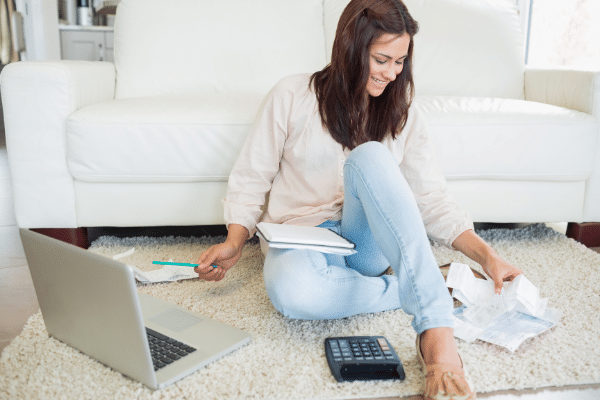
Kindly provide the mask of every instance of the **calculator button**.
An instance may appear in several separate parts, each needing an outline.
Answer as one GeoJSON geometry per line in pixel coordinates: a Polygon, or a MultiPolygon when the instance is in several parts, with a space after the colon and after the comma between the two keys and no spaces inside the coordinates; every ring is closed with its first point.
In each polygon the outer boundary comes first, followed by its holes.
{"type": "Polygon", "coordinates": [[[398,377],[400,379],[404,378],[402,367],[393,349],[383,337],[371,337],[363,336],[361,337],[344,337],[330,338],[325,341],[327,360],[330,368],[336,380],[340,382],[345,380],[368,379],[380,379],[377,374],[385,369],[399,364],[398,377]]]}

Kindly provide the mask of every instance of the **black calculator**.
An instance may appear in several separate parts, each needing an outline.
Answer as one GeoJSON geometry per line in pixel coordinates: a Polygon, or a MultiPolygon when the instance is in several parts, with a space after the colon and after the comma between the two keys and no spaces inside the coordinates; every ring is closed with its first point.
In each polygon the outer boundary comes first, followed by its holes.
{"type": "Polygon", "coordinates": [[[345,381],[394,379],[405,380],[405,374],[402,363],[396,352],[384,336],[353,336],[351,337],[334,337],[325,339],[325,353],[331,371],[335,379],[339,382],[345,381]]]}

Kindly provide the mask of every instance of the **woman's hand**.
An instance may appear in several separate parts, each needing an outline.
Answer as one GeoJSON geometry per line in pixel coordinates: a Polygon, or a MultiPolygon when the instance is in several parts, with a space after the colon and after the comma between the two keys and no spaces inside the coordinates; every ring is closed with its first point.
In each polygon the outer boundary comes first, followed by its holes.
{"type": "Polygon", "coordinates": [[[457,237],[452,245],[468,257],[479,263],[483,268],[486,274],[494,281],[495,293],[500,294],[503,287],[503,282],[507,281],[511,281],[519,275],[523,273],[522,270],[505,261],[482,239],[472,230],[467,230],[457,237]]]}
{"type": "Polygon", "coordinates": [[[201,254],[197,262],[199,265],[193,269],[199,274],[199,278],[208,281],[219,281],[223,279],[228,270],[234,266],[240,258],[242,254],[242,250],[246,240],[248,239],[249,233],[247,229],[240,225],[230,224],[228,230],[227,240],[223,243],[212,246],[201,254]]]}
{"type": "Polygon", "coordinates": [[[242,248],[238,248],[232,244],[226,241],[226,242],[212,246],[201,254],[197,263],[200,265],[193,270],[198,273],[200,278],[207,281],[219,281],[223,279],[227,271],[236,264],[242,254],[242,248]]]}
{"type": "Polygon", "coordinates": [[[519,275],[523,273],[522,270],[512,265],[496,255],[496,256],[491,258],[488,262],[482,264],[482,266],[487,275],[494,281],[496,294],[500,294],[503,287],[503,282],[511,281],[519,275]]]}

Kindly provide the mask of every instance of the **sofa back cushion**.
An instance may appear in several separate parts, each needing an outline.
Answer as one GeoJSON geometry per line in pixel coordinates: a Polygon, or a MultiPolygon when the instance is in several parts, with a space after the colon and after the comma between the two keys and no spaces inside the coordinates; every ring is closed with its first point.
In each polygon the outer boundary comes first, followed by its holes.
{"type": "Polygon", "coordinates": [[[234,94],[264,94],[281,78],[293,73],[312,72],[323,68],[326,62],[323,23],[323,0],[123,0],[119,3],[115,25],[115,63],[117,74],[116,98],[162,95],[225,93],[234,94]]]}
{"type": "MultiPolygon", "coordinates": [[[[523,38],[518,13],[513,1],[507,0],[403,0],[409,11],[419,24],[419,32],[415,37],[414,64],[414,76],[417,95],[439,95],[474,96],[523,99],[524,93],[524,61],[523,38]]],[[[349,0],[324,0],[324,19],[328,61],[329,62],[338,19],[349,0]]]]}

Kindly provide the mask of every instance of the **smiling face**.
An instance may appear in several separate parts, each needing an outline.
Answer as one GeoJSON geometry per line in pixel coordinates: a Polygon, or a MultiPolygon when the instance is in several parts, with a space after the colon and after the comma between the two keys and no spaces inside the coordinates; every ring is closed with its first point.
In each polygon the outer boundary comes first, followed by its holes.
{"type": "Polygon", "coordinates": [[[407,56],[410,43],[410,36],[406,33],[401,35],[385,33],[380,37],[374,41],[369,50],[370,59],[369,64],[370,68],[369,79],[367,83],[366,90],[370,96],[377,97],[381,95],[389,83],[395,80],[397,76],[401,73],[404,65],[404,61],[407,56]]]}

